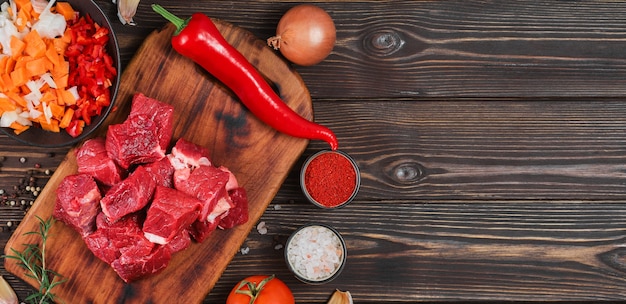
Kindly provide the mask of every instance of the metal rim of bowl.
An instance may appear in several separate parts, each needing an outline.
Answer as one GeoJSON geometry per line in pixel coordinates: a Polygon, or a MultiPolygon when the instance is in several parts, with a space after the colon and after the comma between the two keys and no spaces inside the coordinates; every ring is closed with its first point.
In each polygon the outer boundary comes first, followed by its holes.
{"type": "Polygon", "coordinates": [[[327,224],[311,222],[304,225],[295,230],[288,238],[285,246],[284,255],[285,261],[289,270],[292,272],[297,279],[305,283],[313,285],[321,285],[329,282],[335,279],[339,276],[343,269],[346,263],[347,259],[347,247],[344,239],[340,233],[333,227],[327,224]],[[301,275],[294,269],[289,260],[289,246],[293,238],[296,234],[304,229],[314,226],[317,226],[325,228],[331,231],[339,239],[342,249],[342,256],[341,261],[339,267],[335,270],[333,274],[327,278],[319,281],[307,279],[301,275]]]}
{"type": "Polygon", "coordinates": [[[350,155],[343,151],[337,150],[321,150],[307,158],[303,165],[301,169],[300,176],[300,184],[302,191],[308,200],[315,205],[321,208],[326,209],[334,209],[341,208],[349,204],[356,196],[360,188],[361,179],[360,174],[360,170],[356,162],[350,155]],[[314,199],[309,193],[305,183],[305,174],[309,164],[316,158],[321,155],[327,153],[336,153],[346,158],[351,164],[355,172],[356,177],[355,186],[353,191],[349,198],[345,201],[335,206],[327,206],[322,204],[314,199]]]}
{"type": "MultiPolygon", "coordinates": [[[[0,128],[1,132],[21,143],[34,146],[49,148],[53,148],[69,146],[73,145],[85,139],[90,136],[100,127],[114,107],[120,83],[121,73],[121,60],[118,40],[114,31],[111,21],[101,8],[92,0],[81,1],[81,6],[86,5],[94,8],[92,9],[103,18],[104,22],[100,22],[100,26],[105,26],[109,31],[109,41],[106,49],[108,53],[114,60],[117,74],[110,88],[116,88],[111,90],[111,104],[103,109],[102,113],[93,120],[91,125],[87,126],[82,134],[74,138],[69,135],[37,130],[28,130],[24,132],[42,132],[41,136],[52,135],[57,135],[64,139],[69,139],[61,142],[38,142],[30,140],[14,133],[12,129],[8,128],[0,128]]],[[[93,17],[93,13],[89,12],[93,17]]]]}

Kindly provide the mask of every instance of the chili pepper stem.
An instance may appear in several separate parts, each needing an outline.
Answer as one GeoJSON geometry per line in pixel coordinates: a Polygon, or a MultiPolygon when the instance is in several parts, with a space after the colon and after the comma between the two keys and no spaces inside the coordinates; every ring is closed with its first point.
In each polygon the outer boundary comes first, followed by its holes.
{"type": "Polygon", "coordinates": [[[176,26],[177,30],[175,34],[177,34],[185,27],[189,20],[190,19],[183,19],[173,14],[168,11],[163,7],[160,5],[156,4],[152,4],[151,6],[153,10],[172,23],[176,26]]]}

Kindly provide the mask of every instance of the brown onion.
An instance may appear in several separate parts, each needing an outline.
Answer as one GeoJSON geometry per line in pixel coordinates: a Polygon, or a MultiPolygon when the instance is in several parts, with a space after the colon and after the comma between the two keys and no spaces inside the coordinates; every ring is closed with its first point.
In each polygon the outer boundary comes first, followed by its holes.
{"type": "Polygon", "coordinates": [[[317,6],[309,4],[300,4],[289,9],[280,20],[277,26],[276,36],[269,38],[267,41],[269,45],[280,51],[283,56],[293,63],[304,66],[308,66],[316,64],[325,59],[331,52],[334,46],[336,38],[336,31],[334,23],[329,14],[324,10],[317,6]]]}

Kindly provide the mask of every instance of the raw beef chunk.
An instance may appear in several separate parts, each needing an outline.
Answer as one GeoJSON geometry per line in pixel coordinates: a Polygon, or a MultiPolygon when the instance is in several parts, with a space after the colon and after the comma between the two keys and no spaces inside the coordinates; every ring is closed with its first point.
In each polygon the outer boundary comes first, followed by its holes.
{"type": "Polygon", "coordinates": [[[230,191],[239,188],[239,185],[237,180],[234,174],[227,168],[223,166],[220,166],[219,169],[229,174],[229,178],[227,183],[225,187],[227,191],[230,191]]]}
{"type": "Polygon", "coordinates": [[[107,186],[111,186],[121,181],[124,177],[124,172],[108,155],[105,146],[105,138],[94,138],[86,141],[83,144],[76,152],[76,160],[78,167],[78,172],[88,174],[95,178],[99,182],[107,186]]]}
{"type": "Polygon", "coordinates": [[[149,274],[155,273],[165,268],[171,258],[171,252],[170,248],[156,245],[145,238],[140,227],[140,218],[136,215],[131,215],[113,223],[99,216],[98,221],[98,229],[93,233],[84,238],[88,248],[99,258],[110,265],[125,282],[130,282],[149,274]]]}
{"type": "Polygon", "coordinates": [[[210,222],[206,220],[204,221],[197,221],[192,224],[189,232],[194,239],[195,240],[200,243],[204,241],[217,227],[220,222],[217,221],[210,222]]]}
{"type": "Polygon", "coordinates": [[[143,227],[145,237],[152,242],[158,244],[166,244],[179,234],[196,220],[197,220],[202,203],[196,198],[175,189],[165,187],[157,186],[153,200],[147,212],[147,215],[143,227]]]}
{"type": "Polygon", "coordinates": [[[220,219],[227,214],[228,210],[234,206],[228,194],[228,187],[238,187],[237,181],[233,174],[225,167],[218,168],[212,165],[209,159],[209,153],[207,149],[183,139],[179,139],[173,148],[171,153],[168,157],[175,169],[173,180],[175,188],[183,192],[196,197],[203,203],[200,214],[197,221],[192,224],[190,233],[196,241],[201,242],[213,231],[217,228],[220,219]]]}
{"type": "Polygon", "coordinates": [[[97,230],[84,238],[88,248],[99,258],[109,264],[121,256],[120,248],[135,246],[137,243],[142,247],[150,245],[150,242],[144,237],[140,227],[140,220],[138,215],[134,214],[123,218],[114,223],[107,220],[102,212],[97,219],[97,230]]]}
{"type": "Polygon", "coordinates": [[[181,251],[185,249],[191,245],[191,237],[189,233],[188,229],[185,229],[175,237],[166,245],[170,250],[171,253],[173,254],[177,252],[181,251]]]}
{"type": "Polygon", "coordinates": [[[162,150],[166,150],[169,146],[172,136],[174,107],[170,105],[148,97],[140,93],[136,93],[133,97],[129,118],[138,115],[148,115],[150,119],[155,122],[157,128],[158,140],[160,146],[162,150]]]}
{"type": "Polygon", "coordinates": [[[78,174],[66,176],[61,182],[56,191],[56,199],[55,208],[53,212],[54,217],[60,220],[75,230],[83,237],[93,232],[96,227],[96,218],[100,210],[99,202],[101,197],[98,186],[93,178],[89,174],[78,174]]]}
{"type": "Polygon", "coordinates": [[[190,142],[182,138],[177,141],[175,145],[172,149],[170,156],[169,156],[173,166],[177,169],[181,169],[188,168],[193,169],[198,167],[201,165],[210,166],[211,164],[209,153],[208,149],[190,142]]]}
{"type": "Polygon", "coordinates": [[[173,180],[174,168],[170,162],[169,158],[166,157],[154,163],[144,165],[144,167],[151,175],[155,181],[157,185],[173,188],[173,180]]]}
{"type": "Polygon", "coordinates": [[[222,214],[234,206],[233,205],[225,187],[229,179],[229,173],[212,166],[200,166],[191,172],[187,178],[183,180],[174,180],[175,188],[183,192],[196,197],[204,203],[199,217],[199,221],[208,221],[212,223],[222,214]]]}
{"type": "MultiPolygon", "coordinates": [[[[229,191],[228,190],[229,200],[234,206],[216,217],[210,215],[209,219],[213,218],[215,220],[207,220],[201,221],[199,220],[193,223],[190,230],[190,233],[197,242],[202,242],[218,227],[222,229],[229,229],[233,227],[248,222],[248,201],[245,189],[241,187],[238,187],[229,191]]],[[[221,211],[215,211],[214,214],[219,214],[221,211]]]]}
{"type": "Polygon", "coordinates": [[[174,185],[181,181],[187,180],[192,170],[202,165],[207,166],[212,166],[211,162],[209,159],[209,153],[208,149],[190,142],[181,138],[176,143],[168,157],[172,165],[175,169],[174,176],[173,174],[174,185]]]}
{"type": "Polygon", "coordinates": [[[128,283],[149,275],[157,273],[166,268],[171,258],[171,253],[168,247],[159,245],[152,246],[154,247],[144,246],[145,247],[138,246],[128,247],[120,249],[121,256],[110,264],[111,266],[124,281],[128,283]]]}
{"type": "Polygon", "coordinates": [[[228,213],[225,217],[220,220],[219,225],[220,229],[228,229],[233,227],[248,222],[248,204],[247,195],[245,189],[241,187],[234,189],[229,191],[229,195],[232,200],[234,207],[230,209],[228,213]]]}
{"type": "Polygon", "coordinates": [[[124,216],[142,209],[149,203],[155,189],[156,183],[151,174],[145,168],[140,166],[123,181],[113,186],[101,200],[100,202],[103,213],[107,216],[108,220],[115,222],[124,216]]]}
{"type": "Polygon", "coordinates": [[[150,119],[150,116],[138,114],[129,118],[120,124],[110,125],[108,128],[105,146],[109,157],[115,160],[118,165],[127,170],[131,165],[149,163],[157,161],[165,157],[166,150],[159,145],[159,130],[156,123],[150,119]]]}

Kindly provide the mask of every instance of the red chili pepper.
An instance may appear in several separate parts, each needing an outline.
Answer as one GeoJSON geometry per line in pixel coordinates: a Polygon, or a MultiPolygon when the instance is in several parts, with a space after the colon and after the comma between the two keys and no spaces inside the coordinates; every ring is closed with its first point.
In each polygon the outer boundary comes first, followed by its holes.
{"type": "Polygon", "coordinates": [[[202,67],[232,90],[246,107],[262,121],[277,130],[288,135],[301,138],[324,140],[330,144],[331,149],[336,150],[338,146],[337,138],[331,130],[304,118],[290,108],[272,89],[255,68],[242,54],[226,41],[210,18],[200,13],[193,14],[191,18],[184,20],[173,15],[159,5],[153,4],[152,9],[160,14],[175,25],[177,29],[171,41],[174,49],[182,55],[191,59],[202,67]]]}

